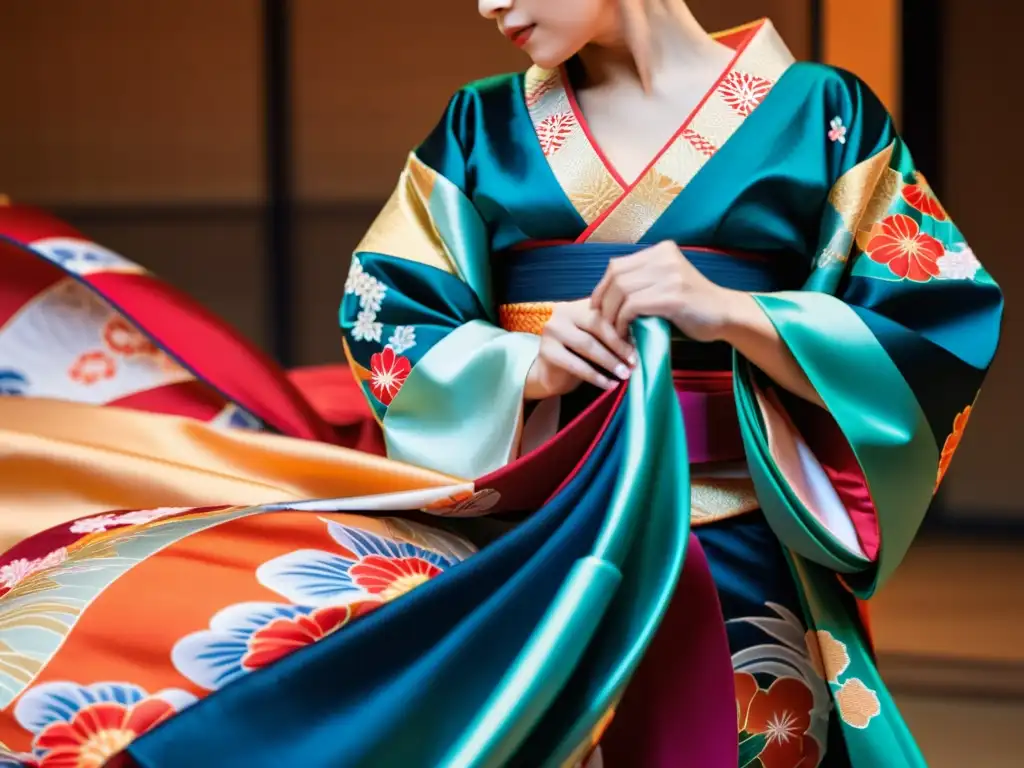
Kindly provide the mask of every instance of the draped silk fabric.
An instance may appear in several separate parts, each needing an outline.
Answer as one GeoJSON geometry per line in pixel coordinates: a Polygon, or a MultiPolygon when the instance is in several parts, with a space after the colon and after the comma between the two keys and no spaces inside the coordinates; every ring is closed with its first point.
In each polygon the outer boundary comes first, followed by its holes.
{"type": "Polygon", "coordinates": [[[1002,295],[921,176],[878,99],[851,73],[794,61],[767,20],[718,35],[736,57],[638,179],[623,179],[595,142],[573,92],[574,66],[482,80],[458,91],[430,136],[411,153],[391,199],[352,257],[339,314],[353,388],[325,369],[286,373],[224,323],[138,266],[40,211],[0,207],[0,526],[7,550],[0,560],[0,765],[577,766],[602,742],[610,765],[791,768],[926,765],[875,668],[857,607],[898,567],[951,460],[999,340],[1002,295]],[[753,293],[826,405],[821,409],[788,396],[735,352],[691,343],[654,318],[633,325],[641,362],[628,383],[611,392],[524,405],[522,386],[555,303],[586,296],[609,259],[669,239],[714,281],[753,293]]]}

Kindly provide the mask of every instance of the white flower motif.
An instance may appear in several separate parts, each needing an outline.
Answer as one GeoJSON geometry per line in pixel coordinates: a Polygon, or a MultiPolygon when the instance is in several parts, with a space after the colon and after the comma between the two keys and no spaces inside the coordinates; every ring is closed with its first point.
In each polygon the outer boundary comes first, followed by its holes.
{"type": "Polygon", "coordinates": [[[106,531],[111,526],[117,525],[118,514],[103,514],[98,516],[83,519],[75,521],[69,528],[71,533],[80,534],[88,534],[106,531]]]}
{"type": "Polygon", "coordinates": [[[412,348],[416,345],[415,328],[412,326],[397,326],[388,341],[388,345],[390,345],[396,354],[400,355],[412,348]]]}
{"type": "Polygon", "coordinates": [[[840,116],[835,116],[830,122],[830,130],[827,137],[833,142],[837,142],[841,144],[846,144],[846,139],[847,129],[840,116]]]}
{"type": "Polygon", "coordinates": [[[110,513],[75,521],[70,528],[70,532],[80,534],[104,532],[110,528],[118,526],[139,525],[146,523],[181,512],[183,508],[158,508],[150,510],[137,510],[119,514],[110,513]]]}
{"type": "Polygon", "coordinates": [[[58,566],[67,559],[67,548],[60,548],[41,558],[33,559],[22,558],[3,565],[0,569],[0,588],[12,589],[15,585],[37,572],[58,566]]]}
{"type": "Polygon", "coordinates": [[[356,341],[375,342],[380,342],[383,329],[382,323],[376,322],[376,312],[369,310],[364,310],[358,314],[356,322],[352,329],[352,336],[356,341]]]}
{"type": "Polygon", "coordinates": [[[969,280],[974,279],[981,268],[981,264],[970,247],[964,242],[957,251],[946,250],[943,256],[936,260],[940,271],[940,277],[947,279],[969,280]]]}
{"type": "Polygon", "coordinates": [[[375,278],[369,275],[364,274],[363,278],[357,288],[357,295],[359,296],[361,309],[376,313],[380,311],[387,289],[386,285],[375,278]]]}
{"type": "Polygon", "coordinates": [[[345,294],[355,294],[362,279],[365,274],[361,263],[357,258],[353,258],[345,284],[345,294]]]}

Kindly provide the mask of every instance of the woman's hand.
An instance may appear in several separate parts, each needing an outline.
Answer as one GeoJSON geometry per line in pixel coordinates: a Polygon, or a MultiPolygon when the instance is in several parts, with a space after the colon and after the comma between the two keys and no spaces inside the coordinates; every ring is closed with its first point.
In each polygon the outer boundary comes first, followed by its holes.
{"type": "Polygon", "coordinates": [[[737,292],[716,285],[703,276],[683,255],[674,242],[663,242],[631,255],[612,260],[591,298],[591,306],[598,311],[603,319],[614,326],[618,334],[624,336],[633,320],[643,316],[660,317],[669,320],[688,338],[704,342],[720,340],[723,336],[736,300],[737,292]]]}
{"type": "Polygon", "coordinates": [[[617,333],[612,324],[604,320],[596,310],[591,307],[589,299],[557,304],[550,319],[542,331],[539,353],[527,376],[524,394],[526,400],[538,400],[569,393],[585,381],[603,389],[612,389],[616,383],[603,372],[608,372],[620,380],[627,379],[636,360],[635,351],[623,334],[617,333]]]}

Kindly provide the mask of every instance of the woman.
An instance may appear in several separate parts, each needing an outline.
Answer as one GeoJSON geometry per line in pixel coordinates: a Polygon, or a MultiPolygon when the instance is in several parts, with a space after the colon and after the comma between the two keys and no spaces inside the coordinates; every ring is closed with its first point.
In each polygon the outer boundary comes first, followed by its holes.
{"type": "MultiPolygon", "coordinates": [[[[614,766],[921,766],[925,764],[877,674],[858,607],[898,566],[948,465],[998,341],[1002,297],[920,175],[881,104],[854,75],[793,60],[767,20],[708,37],[681,2],[481,0],[480,11],[536,62],[527,73],[480,81],[457,92],[429,138],[410,155],[394,195],[353,256],[340,312],[347,357],[379,425],[389,460],[349,451],[289,378],[166,288],[78,238],[19,209],[0,219],[23,289],[74,274],[72,294],[99,302],[89,323],[105,332],[104,356],[78,350],[71,369],[93,376],[134,364],[150,377],[128,394],[93,396],[89,405],[28,399],[0,410],[17,472],[4,468],[5,505],[45,513],[54,528],[28,536],[0,561],[9,591],[0,601],[5,659],[1,734],[14,761],[64,764],[215,765],[572,765],[588,759],[614,766]],[[227,408],[286,436],[225,431],[200,424],[227,408]]],[[[21,394],[35,395],[28,364],[6,376],[21,394]]],[[[86,400],[64,389],[44,396],[86,400]]],[[[31,360],[22,329],[20,359],[31,360]]]]}

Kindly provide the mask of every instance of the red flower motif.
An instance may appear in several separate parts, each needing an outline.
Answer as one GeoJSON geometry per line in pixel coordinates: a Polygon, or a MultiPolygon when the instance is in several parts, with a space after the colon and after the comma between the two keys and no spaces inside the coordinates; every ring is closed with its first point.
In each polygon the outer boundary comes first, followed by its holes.
{"type": "Polygon", "coordinates": [[[158,348],[133,325],[120,315],[108,321],[103,331],[103,338],[108,347],[116,353],[126,356],[130,356],[142,354],[154,354],[158,353],[158,348]]]}
{"type": "Polygon", "coordinates": [[[107,763],[108,759],[122,751],[136,738],[177,713],[173,705],[159,698],[149,698],[130,706],[108,702],[91,705],[78,711],[70,722],[52,723],[37,736],[33,746],[39,752],[45,752],[39,763],[40,768],[99,768],[107,763]]]}
{"type": "Polygon", "coordinates": [[[551,156],[560,149],[571,135],[576,125],[575,117],[570,111],[551,115],[540,122],[537,126],[537,133],[544,155],[551,156]]]}
{"type": "Polygon", "coordinates": [[[411,370],[411,363],[407,358],[398,356],[390,346],[386,346],[382,351],[371,356],[370,366],[371,374],[370,384],[372,393],[385,406],[390,405],[407,378],[411,370]]]}
{"type": "Polygon", "coordinates": [[[719,86],[718,91],[723,101],[741,115],[749,116],[764,99],[771,90],[773,83],[766,79],[738,71],[731,71],[719,86]]]}
{"type": "Polygon", "coordinates": [[[948,215],[934,193],[923,174],[915,173],[916,183],[905,185],[902,190],[902,196],[905,202],[916,210],[939,221],[944,221],[948,220],[948,215]]]}
{"type": "Polygon", "coordinates": [[[908,215],[897,214],[888,217],[875,227],[865,249],[869,258],[876,262],[887,265],[895,276],[917,282],[926,282],[939,274],[940,270],[938,261],[945,253],[945,249],[941,242],[929,235],[921,232],[918,223],[908,215]]]}
{"type": "Polygon", "coordinates": [[[291,619],[283,618],[274,620],[253,634],[248,641],[249,649],[242,661],[242,667],[252,670],[268,666],[293,652],[318,641],[356,619],[370,612],[381,604],[376,601],[358,601],[347,605],[333,606],[318,609],[307,615],[300,615],[291,619]]]}
{"type": "Polygon", "coordinates": [[[690,128],[685,128],[681,134],[682,138],[691,144],[695,149],[703,154],[707,157],[712,157],[717,151],[717,147],[709,140],[696,131],[690,128]]]}
{"type": "MultiPolygon", "coordinates": [[[[744,729],[750,734],[763,734],[766,738],[766,745],[759,756],[763,768],[816,768],[820,751],[816,741],[806,733],[810,724],[813,696],[810,690],[801,680],[794,678],[777,678],[767,690],[757,689],[750,699],[744,729]]],[[[739,707],[740,684],[737,679],[737,699],[739,707]]],[[[749,689],[749,683],[744,681],[744,696],[749,689]]]]}
{"type": "Polygon", "coordinates": [[[442,569],[427,560],[417,557],[390,558],[379,555],[370,555],[362,558],[350,568],[349,575],[354,583],[372,594],[381,596],[385,600],[391,600],[400,596],[440,574],[442,569]]]}
{"type": "Polygon", "coordinates": [[[92,385],[101,381],[113,378],[116,372],[116,363],[105,351],[92,351],[80,355],[68,371],[68,376],[74,381],[83,385],[92,385]]]}

